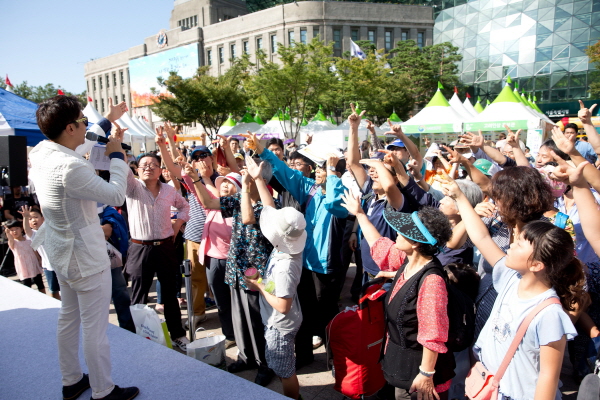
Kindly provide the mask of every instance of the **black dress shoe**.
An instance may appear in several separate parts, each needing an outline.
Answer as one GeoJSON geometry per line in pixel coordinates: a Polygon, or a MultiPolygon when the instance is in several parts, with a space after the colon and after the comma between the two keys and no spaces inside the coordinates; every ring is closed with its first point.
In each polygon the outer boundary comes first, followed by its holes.
{"type": "Polygon", "coordinates": [[[72,400],[76,399],[85,391],[90,388],[89,377],[87,374],[83,374],[83,376],[80,381],[75,384],[68,386],[63,386],[62,390],[63,398],[65,400],[72,400]]]}
{"type": "Polygon", "coordinates": [[[275,375],[273,371],[267,367],[260,366],[254,382],[259,385],[265,387],[270,383],[274,376],[275,375]]]}
{"type": "MultiPolygon", "coordinates": [[[[130,400],[136,398],[139,393],[139,389],[136,387],[119,388],[116,384],[113,390],[110,394],[100,399],[103,400],[130,400]]],[[[91,400],[96,400],[92,398],[91,398],[91,400]]]]}
{"type": "Polygon", "coordinates": [[[227,367],[227,371],[231,373],[236,373],[241,372],[243,371],[257,368],[257,365],[254,363],[247,363],[240,359],[237,360],[237,361],[231,364],[227,367]]]}

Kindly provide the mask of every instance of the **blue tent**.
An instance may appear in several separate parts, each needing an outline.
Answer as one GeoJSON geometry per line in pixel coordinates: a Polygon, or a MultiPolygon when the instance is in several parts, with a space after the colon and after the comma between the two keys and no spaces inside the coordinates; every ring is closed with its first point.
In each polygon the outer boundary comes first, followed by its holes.
{"type": "Polygon", "coordinates": [[[41,141],[46,139],[38,127],[35,114],[38,107],[38,104],[0,88],[0,113],[4,119],[0,118],[0,135],[10,135],[23,136],[27,137],[27,146],[35,146],[41,141]]]}

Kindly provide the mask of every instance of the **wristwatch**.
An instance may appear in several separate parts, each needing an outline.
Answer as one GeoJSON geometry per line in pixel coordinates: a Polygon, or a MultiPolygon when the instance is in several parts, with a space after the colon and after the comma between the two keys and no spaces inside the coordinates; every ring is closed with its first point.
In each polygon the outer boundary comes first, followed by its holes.
{"type": "Polygon", "coordinates": [[[327,168],[329,171],[336,172],[336,170],[334,166],[328,166],[328,168],[327,168]]]}

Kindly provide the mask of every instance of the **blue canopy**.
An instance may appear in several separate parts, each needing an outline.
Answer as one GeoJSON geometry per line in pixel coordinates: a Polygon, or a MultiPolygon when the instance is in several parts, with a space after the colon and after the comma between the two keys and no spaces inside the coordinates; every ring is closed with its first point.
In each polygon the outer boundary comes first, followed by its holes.
{"type": "Polygon", "coordinates": [[[14,131],[14,135],[27,137],[27,146],[35,146],[41,141],[46,139],[38,127],[35,114],[38,107],[38,104],[0,88],[0,112],[9,125],[14,131]]]}

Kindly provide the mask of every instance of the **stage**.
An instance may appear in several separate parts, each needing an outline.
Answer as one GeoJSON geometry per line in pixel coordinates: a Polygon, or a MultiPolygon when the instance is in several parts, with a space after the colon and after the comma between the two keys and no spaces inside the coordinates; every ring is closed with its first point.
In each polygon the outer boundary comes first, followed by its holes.
{"type": "MultiPolygon", "coordinates": [[[[56,340],[57,316],[61,302],[6,278],[0,276],[0,400],[19,400],[62,399],[56,340]]],[[[121,387],[138,386],[141,394],[136,399],[211,399],[286,399],[282,395],[226,372],[215,368],[131,333],[109,323],[108,334],[111,348],[112,376],[115,383],[121,387]]],[[[88,400],[91,396],[91,388],[79,398],[88,400]]],[[[80,349],[80,358],[85,373],[87,370],[80,349]]]]}

